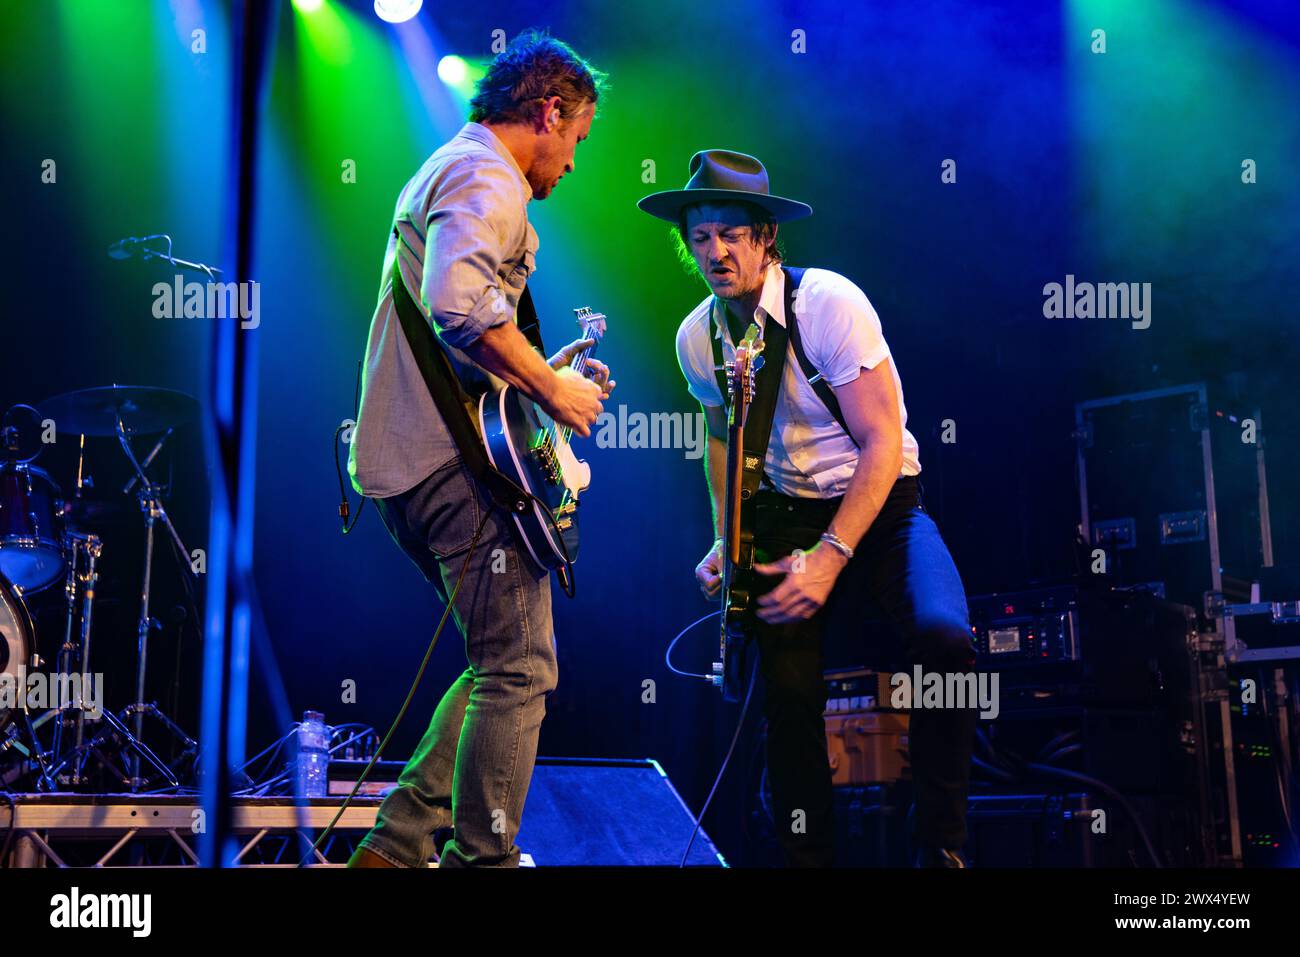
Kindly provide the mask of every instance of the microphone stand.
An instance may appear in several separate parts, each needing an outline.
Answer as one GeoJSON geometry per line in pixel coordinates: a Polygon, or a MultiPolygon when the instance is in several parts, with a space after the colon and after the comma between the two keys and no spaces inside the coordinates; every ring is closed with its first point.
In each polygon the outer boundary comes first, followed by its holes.
{"type": "MultiPolygon", "coordinates": [[[[160,487],[151,481],[131,447],[126,426],[119,414],[117,425],[119,443],[135,472],[140,484],[137,494],[145,524],[145,549],[140,614],[138,622],[138,645],[135,701],[123,711],[123,716],[132,715],[133,737],[137,746],[130,760],[130,787],[133,792],[140,789],[144,782],[140,775],[140,756],[142,752],[157,769],[162,770],[173,787],[179,783],[172,771],[157,761],[142,743],[144,717],[147,713],[157,718],[190,749],[197,749],[197,744],[153,704],[145,702],[145,682],[147,663],[147,645],[152,619],[150,615],[151,573],[154,545],[154,528],[156,521],[161,520],[181,557],[190,555],[165,509],[160,487]]],[[[193,577],[193,569],[182,561],[182,574],[193,577]]],[[[151,460],[166,440],[165,435],[150,455],[151,460]]]]}
{"type": "Polygon", "coordinates": [[[175,257],[172,253],[172,238],[166,234],[157,234],[144,237],[129,237],[112,244],[107,252],[111,258],[126,259],[138,254],[145,261],[160,259],[176,267],[204,273],[211,279],[221,273],[221,269],[198,262],[193,262],[175,257]],[[166,240],[166,250],[154,249],[143,244],[155,240],[166,240]]]}

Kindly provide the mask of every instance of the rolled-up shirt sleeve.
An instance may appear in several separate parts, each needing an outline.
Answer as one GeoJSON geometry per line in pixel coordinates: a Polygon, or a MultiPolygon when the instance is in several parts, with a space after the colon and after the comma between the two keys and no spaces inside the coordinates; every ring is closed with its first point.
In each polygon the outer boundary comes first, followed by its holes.
{"type": "Polygon", "coordinates": [[[456,163],[435,192],[428,215],[421,295],[435,331],[446,344],[461,350],[473,343],[488,329],[512,321],[514,310],[501,287],[500,271],[503,260],[513,252],[528,227],[517,176],[502,163],[456,163]]]}

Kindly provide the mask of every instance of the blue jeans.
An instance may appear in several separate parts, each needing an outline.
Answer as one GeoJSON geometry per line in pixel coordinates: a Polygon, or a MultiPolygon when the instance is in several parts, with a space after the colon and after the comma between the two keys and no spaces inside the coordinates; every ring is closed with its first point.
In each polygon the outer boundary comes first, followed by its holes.
{"type": "Polygon", "coordinates": [[[489,514],[454,605],[454,621],[465,643],[468,667],[444,694],[417,749],[379,810],[376,826],[361,840],[361,845],[398,866],[424,867],[432,856],[434,830],[452,827],[453,835],[440,854],[440,866],[518,866],[519,850],[515,842],[533,769],[546,697],[556,686],[557,672],[548,574],[539,569],[516,539],[512,519],[493,508],[458,457],[406,492],[375,503],[392,537],[437,589],[444,604],[461,571],[472,538],[485,512],[489,514]]]}
{"type": "MultiPolygon", "coordinates": [[[[969,630],[966,596],[960,576],[933,520],[925,513],[916,477],[898,478],[886,502],[839,578],[824,608],[811,619],[776,626],[758,622],[754,630],[766,692],[767,750],[777,832],[789,866],[829,866],[834,860],[833,790],[827,756],[824,711],[828,692],[823,671],[822,634],[841,634],[868,640],[864,622],[881,617],[897,629],[907,658],[928,672],[967,673],[975,667],[975,654],[969,630]],[[798,811],[805,826],[797,833],[788,825],[798,811]]],[[[966,809],[977,712],[971,708],[914,709],[910,714],[909,749],[915,797],[911,832],[916,844],[958,850],[966,843],[966,809]]],[[[840,505],[840,500],[796,499],[761,490],[756,496],[755,541],[760,560],[769,561],[815,545],[840,505]]],[[[770,590],[780,579],[760,579],[755,594],[770,590]]]]}

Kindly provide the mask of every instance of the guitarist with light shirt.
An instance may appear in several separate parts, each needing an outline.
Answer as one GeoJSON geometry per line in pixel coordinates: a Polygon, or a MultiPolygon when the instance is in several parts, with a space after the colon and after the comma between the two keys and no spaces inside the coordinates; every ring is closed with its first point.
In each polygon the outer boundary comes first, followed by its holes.
{"type": "Polygon", "coordinates": [[[548,572],[529,558],[509,516],[496,509],[470,471],[423,375],[399,315],[414,308],[394,303],[393,262],[400,256],[401,303],[418,303],[467,396],[507,382],[535,402],[560,425],[587,437],[614,385],[604,364],[587,358],[585,371],[569,367],[595,340],[578,340],[546,360],[515,323],[539,242],[526,214],[529,199],[545,199],[563,176],[573,171],[575,149],[589,131],[604,78],[566,45],[530,30],[516,38],[491,64],[471,103],[471,121],[430,157],[400,193],[385,259],[382,291],[370,328],[360,409],[348,465],[355,489],[373,499],[390,534],[447,601],[484,512],[489,514],[456,598],[455,619],[466,645],[468,668],[443,696],[418,747],[348,865],[425,867],[434,848],[434,831],[454,832],[440,852],[440,866],[518,866],[519,850],[515,843],[533,767],[545,702],[557,679],[548,572]]]}
{"type": "MultiPolygon", "coordinates": [[[[747,456],[757,489],[752,498],[757,603],[751,629],[765,688],[768,764],[777,830],[789,866],[828,866],[833,863],[832,790],[823,716],[826,700],[821,639],[823,628],[854,628],[867,619],[868,603],[899,627],[910,657],[927,672],[968,673],[974,664],[964,589],[948,550],[920,502],[918,446],[907,429],[901,382],[873,307],[855,283],[829,270],[785,268],[776,240],[778,224],[813,214],[809,205],[770,195],[766,170],[754,156],[709,149],[692,157],[687,187],[644,197],[639,208],[672,224],[684,259],[689,256],[713,293],[687,316],[677,333],[677,355],[690,392],[702,405],[710,433],[706,466],[717,539],[695,571],[706,597],[717,597],[721,585],[727,452],[726,379],[719,371],[752,322],[762,331],[764,367],[748,418],[744,448],[765,448],[763,455],[747,456]]],[[[974,709],[914,709],[908,739],[916,794],[912,836],[917,866],[964,867],[966,804],[976,713],[974,709]]]]}

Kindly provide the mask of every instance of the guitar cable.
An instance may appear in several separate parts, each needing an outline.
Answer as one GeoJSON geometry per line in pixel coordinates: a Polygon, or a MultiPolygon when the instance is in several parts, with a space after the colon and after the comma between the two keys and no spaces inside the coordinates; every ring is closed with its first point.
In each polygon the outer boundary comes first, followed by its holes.
{"type": "MultiPolygon", "coordinates": [[[[332,453],[338,481],[340,496],[338,512],[342,525],[342,534],[347,535],[352,531],[358,521],[368,499],[364,494],[355,515],[349,523],[350,507],[345,489],[342,469],[339,463],[338,449],[340,436],[349,427],[345,421],[339,425],[334,434],[332,453]]],[[[359,403],[361,384],[362,361],[358,359],[354,404],[353,429],[359,416],[359,403]]]]}
{"type": "Polygon", "coordinates": [[[701,828],[702,821],[707,812],[730,763],[744,727],[758,673],[758,660],[755,654],[746,693],[729,747],[720,766],[710,791],[698,815],[694,820],[694,826],[678,867],[685,868],[694,841],[701,828]]]}
{"type": "MultiPolygon", "coordinates": [[[[295,866],[304,868],[309,857],[315,854],[333,832],[343,814],[357,794],[384,751],[408,710],[443,630],[487,521],[492,512],[490,507],[484,510],[483,516],[470,543],[465,559],[436,628],[399,712],[367,765],[360,774],[352,789],[340,806],[335,816],[309,849],[308,854],[295,866]]],[[[554,526],[556,522],[547,505],[526,489],[520,490],[535,503],[554,526]]],[[[557,538],[563,550],[571,585],[576,580],[572,578],[572,563],[557,527],[557,538]]],[[[570,598],[576,592],[576,585],[564,591],[570,598]]]]}
{"type": "MultiPolygon", "coordinates": [[[[352,789],[340,806],[335,816],[314,842],[307,854],[296,866],[304,867],[311,856],[317,854],[320,848],[333,832],[342,816],[372,771],[407,712],[444,628],[492,509],[484,509],[482,518],[470,543],[465,559],[436,628],[399,712],[367,765],[360,774],[352,789]]],[[[573,562],[548,506],[529,490],[520,488],[522,492],[535,504],[556,530],[556,539],[560,544],[568,578],[561,576],[562,588],[570,599],[576,594],[576,580],[573,575],[573,562]]],[[[345,521],[344,535],[352,529],[346,525],[346,496],[339,510],[345,521]]],[[[338,468],[337,439],[342,429],[335,432],[335,464],[338,468]]],[[[367,497],[363,497],[356,515],[358,519],[367,497]]],[[[339,480],[341,494],[343,489],[341,470],[339,480]]],[[[358,369],[358,390],[360,373],[360,363],[358,369]]]]}
{"type": "Polygon", "coordinates": [[[557,569],[557,576],[562,592],[567,598],[572,599],[576,596],[576,578],[574,574],[574,561],[569,554],[557,522],[549,507],[530,491],[521,487],[521,489],[546,517],[554,532],[555,539],[563,553],[564,566],[562,575],[557,569]]]}
{"type": "Polygon", "coordinates": [[[334,818],[322,832],[297,867],[304,867],[311,856],[318,854],[319,849],[333,832],[343,814],[357,794],[371,771],[377,763],[408,710],[445,625],[491,511],[487,508],[470,543],[466,557],[451,593],[401,708],[368,764],[359,776],[352,789],[340,806],[334,818]]]}
{"type": "MultiPolygon", "coordinates": [[[[757,656],[754,656],[754,663],[750,671],[749,683],[733,735],[726,754],[720,766],[709,793],[698,815],[693,817],[693,829],[679,864],[679,868],[684,868],[701,825],[735,752],[746,720],[758,672],[757,656]]],[[[704,622],[721,614],[720,609],[703,616],[682,629],[667,647],[664,658],[665,666],[673,673],[683,677],[703,679],[714,683],[713,676],[683,671],[672,665],[671,655],[678,642],[691,630],[704,622]]]]}
{"type": "MultiPolygon", "coordinates": [[[[342,816],[376,765],[407,712],[441,635],[491,511],[490,507],[486,509],[471,541],[465,560],[405,699],[396,717],[334,817],[312,845],[307,854],[296,866],[303,868],[332,834],[342,816]]],[[[571,600],[576,594],[576,579],[573,562],[550,507],[527,488],[518,488],[546,518],[554,532],[565,564],[557,573],[562,592],[571,600]]],[[[363,494],[355,515],[351,516],[338,453],[339,439],[348,426],[345,421],[336,429],[333,437],[332,452],[340,494],[338,513],[342,524],[341,531],[345,536],[354,529],[369,498],[363,494]]],[[[359,415],[362,361],[358,359],[354,400],[353,428],[359,415]]]]}
{"type": "Polygon", "coordinates": [[[681,670],[674,666],[671,659],[672,652],[680,640],[691,630],[705,621],[721,614],[721,610],[716,610],[705,615],[683,628],[670,643],[665,651],[664,662],[669,671],[682,677],[703,679],[712,683],[713,679],[712,675],[687,672],[681,670]]]}

